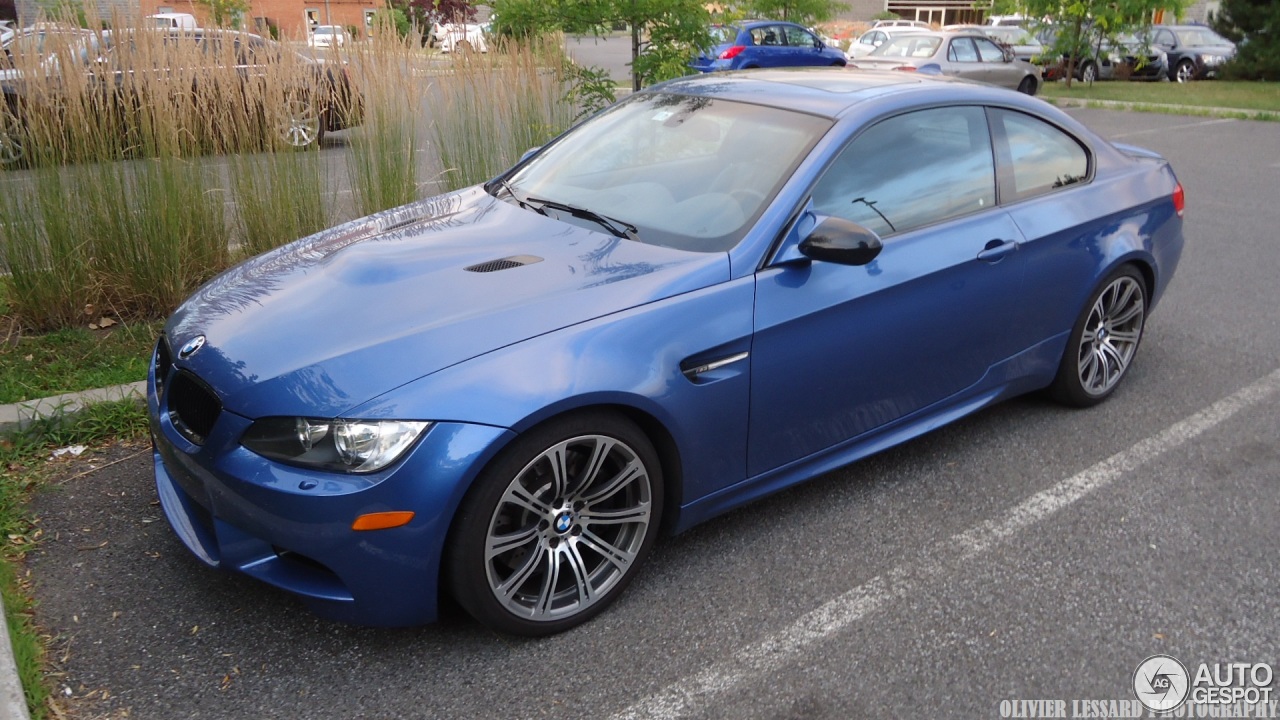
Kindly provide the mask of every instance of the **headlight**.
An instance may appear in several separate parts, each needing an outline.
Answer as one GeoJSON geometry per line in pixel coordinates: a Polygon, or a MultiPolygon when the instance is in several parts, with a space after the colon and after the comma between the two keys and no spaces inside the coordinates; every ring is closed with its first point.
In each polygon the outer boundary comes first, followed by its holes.
{"type": "Polygon", "coordinates": [[[269,417],[256,420],[241,438],[241,444],[246,448],[267,458],[291,464],[338,472],[355,473],[374,472],[394,462],[430,427],[431,423],[422,421],[323,419],[299,417],[269,417]]]}
{"type": "Polygon", "coordinates": [[[1225,56],[1217,55],[1206,55],[1201,57],[1204,65],[1212,67],[1221,64],[1226,60],[1225,56]]]}

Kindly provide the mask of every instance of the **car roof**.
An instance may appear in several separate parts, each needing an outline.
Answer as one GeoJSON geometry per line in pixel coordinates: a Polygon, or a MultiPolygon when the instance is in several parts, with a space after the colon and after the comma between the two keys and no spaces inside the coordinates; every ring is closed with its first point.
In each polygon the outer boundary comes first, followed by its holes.
{"type": "Polygon", "coordinates": [[[850,70],[842,68],[798,68],[722,72],[679,78],[651,86],[642,92],[666,92],[685,95],[710,97],[788,109],[833,118],[841,117],[855,107],[895,96],[906,100],[912,97],[925,101],[932,100],[943,101],[962,100],[981,102],[1013,103],[1021,98],[1005,89],[924,73],[907,73],[884,70],[850,70]]]}

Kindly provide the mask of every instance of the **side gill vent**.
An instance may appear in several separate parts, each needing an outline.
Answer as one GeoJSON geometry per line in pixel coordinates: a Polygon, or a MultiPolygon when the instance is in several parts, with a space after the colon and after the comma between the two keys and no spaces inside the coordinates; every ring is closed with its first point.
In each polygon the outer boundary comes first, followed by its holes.
{"type": "Polygon", "coordinates": [[[544,258],[528,255],[518,255],[484,262],[464,268],[467,272],[486,273],[500,271],[514,268],[541,262],[544,258]]]}

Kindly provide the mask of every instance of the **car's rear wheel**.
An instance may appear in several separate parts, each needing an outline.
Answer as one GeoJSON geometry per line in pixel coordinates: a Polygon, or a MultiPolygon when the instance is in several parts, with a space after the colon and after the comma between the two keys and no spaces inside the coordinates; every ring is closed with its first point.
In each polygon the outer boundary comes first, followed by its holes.
{"type": "Polygon", "coordinates": [[[277,122],[277,135],[286,146],[300,149],[312,147],[320,142],[323,137],[326,123],[323,110],[314,98],[314,94],[305,92],[291,92],[286,97],[277,122]]]}
{"type": "Polygon", "coordinates": [[[1020,92],[1033,97],[1036,93],[1037,86],[1035,79],[1029,76],[1023,78],[1016,89],[1020,92]]]}
{"type": "Polygon", "coordinates": [[[1190,82],[1195,79],[1195,70],[1194,63],[1188,59],[1184,59],[1177,64],[1175,71],[1175,78],[1177,82],[1182,83],[1190,82]]]}
{"type": "Polygon", "coordinates": [[[1147,292],[1144,279],[1133,266],[1124,266],[1109,276],[1092,295],[1074,326],[1050,393],[1060,402],[1079,407],[1092,406],[1106,399],[1116,388],[1129,370],[1142,338],[1147,308],[1147,292]]]}
{"type": "Polygon", "coordinates": [[[486,468],[464,500],[452,527],[446,566],[449,585],[459,604],[485,625],[502,632],[530,636],[545,636],[572,628],[601,612],[622,592],[651,548],[660,521],[663,491],[661,467],[654,446],[633,422],[608,412],[589,412],[563,418],[539,427],[518,438],[486,468]]]}

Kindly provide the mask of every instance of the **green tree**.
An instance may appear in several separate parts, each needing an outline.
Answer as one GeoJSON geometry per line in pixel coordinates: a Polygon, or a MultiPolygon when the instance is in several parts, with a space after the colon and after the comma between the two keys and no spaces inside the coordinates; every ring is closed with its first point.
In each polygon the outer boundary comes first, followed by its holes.
{"type": "Polygon", "coordinates": [[[1122,33],[1137,30],[1150,24],[1155,10],[1166,10],[1180,15],[1188,0],[995,0],[990,12],[994,14],[1021,14],[1026,17],[1041,18],[1056,31],[1052,49],[1053,57],[1064,57],[1066,85],[1070,87],[1079,61],[1083,58],[1096,56],[1107,42],[1113,40],[1122,33]]]}
{"type": "Polygon", "coordinates": [[[710,14],[701,0],[494,0],[492,7],[496,17],[493,30],[502,34],[521,37],[536,35],[558,30],[570,33],[604,33],[618,25],[630,27],[633,91],[655,82],[688,73],[687,63],[703,48],[712,45],[709,33],[710,14]]]}
{"type": "Polygon", "coordinates": [[[778,19],[807,25],[828,20],[849,7],[838,0],[748,0],[745,7],[749,13],[760,17],[778,19]]]}
{"type": "Polygon", "coordinates": [[[197,0],[198,4],[208,9],[212,24],[216,27],[229,27],[238,28],[250,7],[249,0],[197,0]]]}
{"type": "Polygon", "coordinates": [[[1270,0],[1223,0],[1213,19],[1214,29],[1228,39],[1237,43],[1237,56],[1223,68],[1223,74],[1231,78],[1274,81],[1280,80],[1280,4],[1270,0]]]}

